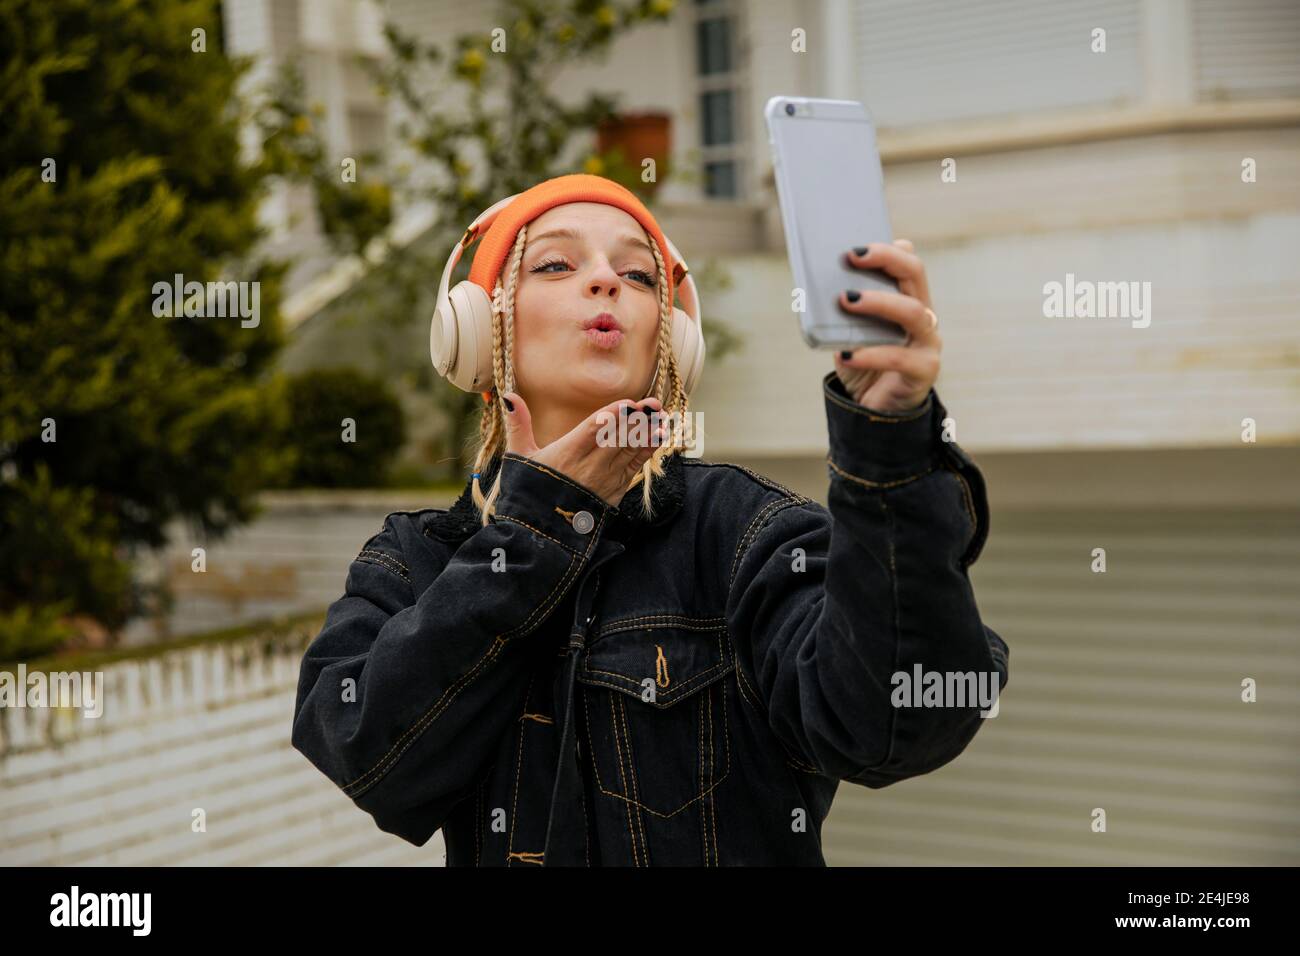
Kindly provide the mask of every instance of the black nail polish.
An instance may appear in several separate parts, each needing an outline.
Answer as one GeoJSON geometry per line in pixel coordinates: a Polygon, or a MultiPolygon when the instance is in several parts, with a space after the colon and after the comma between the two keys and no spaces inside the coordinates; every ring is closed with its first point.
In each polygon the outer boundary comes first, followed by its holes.
{"type": "Polygon", "coordinates": [[[855,247],[853,250],[854,254],[860,257],[868,255],[869,246],[862,246],[860,247],[855,247]]]}
{"type": "Polygon", "coordinates": [[[846,296],[849,302],[857,302],[861,296],[860,292],[856,290],[846,290],[846,296]]]}
{"type": "Polygon", "coordinates": [[[504,403],[508,411],[514,413],[514,407],[512,402],[507,398],[503,398],[504,403]]]}
{"type": "Polygon", "coordinates": [[[852,350],[842,350],[840,354],[841,359],[847,360],[852,357],[852,350]]]}

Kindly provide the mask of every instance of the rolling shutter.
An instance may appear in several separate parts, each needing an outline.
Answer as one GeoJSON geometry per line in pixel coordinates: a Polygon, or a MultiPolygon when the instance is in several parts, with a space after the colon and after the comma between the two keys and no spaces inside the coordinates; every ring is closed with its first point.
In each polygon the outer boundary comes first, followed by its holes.
{"type": "Polygon", "coordinates": [[[1009,642],[1012,668],[997,717],[987,722],[964,753],[943,769],[877,791],[842,782],[822,836],[830,865],[1295,865],[1300,862],[1300,579],[1300,514],[1280,510],[1167,511],[1163,512],[999,512],[986,550],[971,572],[983,619],[1009,642]],[[1258,702],[1242,703],[1241,681],[1250,676],[1258,682],[1258,702]],[[1092,548],[1107,551],[1106,574],[1090,571],[1092,548]],[[1091,832],[1092,810],[1106,809],[1107,833],[1091,832]]]}
{"type": "Polygon", "coordinates": [[[1230,4],[1218,0],[1194,0],[1192,7],[1195,79],[1198,98],[1211,100],[1300,96],[1300,4],[1293,0],[1239,0],[1230,4]]]}
{"type": "Polygon", "coordinates": [[[1133,0],[1047,0],[1029,3],[1016,0],[953,3],[947,0],[872,0],[854,5],[862,97],[878,126],[893,127],[1091,105],[1132,103],[1141,97],[1142,72],[1139,39],[1139,4],[1133,0]],[[1106,53],[1091,51],[1093,28],[1106,29],[1106,53]]]}

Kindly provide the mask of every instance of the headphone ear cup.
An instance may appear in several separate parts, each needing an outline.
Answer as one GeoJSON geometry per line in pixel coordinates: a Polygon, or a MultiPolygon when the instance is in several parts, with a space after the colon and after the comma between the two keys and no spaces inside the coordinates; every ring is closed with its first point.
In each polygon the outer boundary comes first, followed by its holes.
{"type": "Polygon", "coordinates": [[[682,309],[674,306],[673,313],[672,346],[679,373],[682,377],[683,386],[687,394],[691,394],[699,383],[704,365],[705,345],[701,326],[682,309]]]}
{"type": "Polygon", "coordinates": [[[455,386],[465,391],[476,392],[485,390],[492,385],[492,314],[491,301],[486,292],[475,283],[463,280],[450,290],[444,306],[436,308],[431,325],[430,351],[435,369],[455,386]]]}

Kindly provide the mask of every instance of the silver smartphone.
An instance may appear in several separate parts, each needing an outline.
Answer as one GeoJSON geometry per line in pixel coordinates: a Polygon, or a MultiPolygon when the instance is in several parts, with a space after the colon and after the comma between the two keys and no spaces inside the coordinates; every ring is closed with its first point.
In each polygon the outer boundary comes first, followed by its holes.
{"type": "Polygon", "coordinates": [[[848,249],[874,243],[891,243],[893,239],[885,203],[882,172],[873,124],[865,107],[857,101],[775,96],[766,103],[765,112],[777,190],[795,288],[792,294],[792,308],[804,307],[799,313],[802,337],[812,349],[837,349],[879,344],[902,344],[907,337],[901,326],[884,318],[847,313],[838,303],[841,291],[851,289],[877,289],[897,293],[897,283],[883,271],[851,268],[843,257],[848,249]]]}

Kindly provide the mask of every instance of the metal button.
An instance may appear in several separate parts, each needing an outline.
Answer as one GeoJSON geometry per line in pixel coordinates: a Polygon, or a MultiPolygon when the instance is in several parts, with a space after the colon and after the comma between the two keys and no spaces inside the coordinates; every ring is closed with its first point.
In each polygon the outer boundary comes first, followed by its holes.
{"type": "Polygon", "coordinates": [[[589,512],[585,510],[580,510],[574,514],[572,521],[572,526],[574,530],[581,534],[588,534],[594,527],[595,523],[593,515],[589,512]]]}

